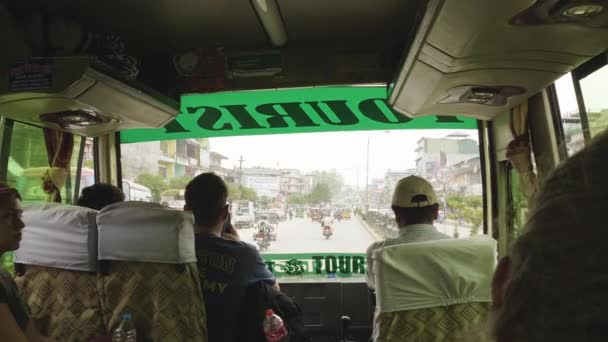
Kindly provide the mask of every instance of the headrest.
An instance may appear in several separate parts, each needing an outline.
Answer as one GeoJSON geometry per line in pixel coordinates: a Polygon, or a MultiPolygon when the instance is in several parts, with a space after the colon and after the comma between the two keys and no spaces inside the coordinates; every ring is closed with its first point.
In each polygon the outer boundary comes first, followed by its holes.
{"type": "Polygon", "coordinates": [[[410,243],[386,247],[373,252],[377,303],[381,312],[388,312],[435,307],[471,302],[491,302],[491,282],[497,258],[496,241],[489,236],[479,236],[465,239],[439,240],[417,243],[410,243]]]}
{"type": "Polygon", "coordinates": [[[96,271],[96,230],[95,223],[97,211],[87,208],[56,203],[38,203],[24,206],[23,219],[25,224],[20,248],[15,254],[15,263],[37,265],[70,270],[87,271],[96,271]]]}
{"type": "Polygon", "coordinates": [[[194,243],[193,218],[191,214],[161,206],[160,204],[144,202],[121,202],[102,208],[97,217],[98,239],[98,260],[116,260],[178,264],[196,262],[194,243]]]}

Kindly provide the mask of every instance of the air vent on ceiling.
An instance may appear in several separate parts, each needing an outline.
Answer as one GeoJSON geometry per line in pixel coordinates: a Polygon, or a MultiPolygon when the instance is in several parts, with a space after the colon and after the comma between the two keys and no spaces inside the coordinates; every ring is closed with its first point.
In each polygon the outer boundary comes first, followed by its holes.
{"type": "Polygon", "coordinates": [[[13,79],[0,80],[0,112],[3,116],[37,125],[61,129],[88,136],[95,136],[109,133],[128,128],[155,128],[163,126],[179,113],[178,104],[174,101],[169,101],[154,91],[127,84],[92,68],[87,57],[71,57],[69,58],[56,58],[41,62],[37,62],[39,71],[41,63],[48,63],[48,68],[44,68],[44,74],[28,74],[27,62],[18,62],[10,64],[5,71],[0,65],[0,73],[9,74],[13,68],[26,65],[17,71],[32,79],[39,78],[35,83],[12,83],[13,79]]]}
{"type": "Polygon", "coordinates": [[[555,0],[538,1],[528,0],[461,0],[457,1],[431,0],[415,39],[399,72],[390,87],[389,104],[396,110],[410,117],[433,115],[459,115],[485,119],[490,119],[516,105],[544,88],[558,78],[606,49],[608,40],[608,29],[590,24],[590,20],[599,20],[606,12],[597,12],[599,7],[577,7],[573,4],[604,5],[608,0],[571,1],[555,0]],[[536,4],[551,4],[543,10],[547,17],[557,16],[565,21],[544,21],[534,25],[530,22],[511,20],[528,9],[535,8],[536,4]],[[570,15],[588,18],[586,24],[568,19],[570,15]]]}

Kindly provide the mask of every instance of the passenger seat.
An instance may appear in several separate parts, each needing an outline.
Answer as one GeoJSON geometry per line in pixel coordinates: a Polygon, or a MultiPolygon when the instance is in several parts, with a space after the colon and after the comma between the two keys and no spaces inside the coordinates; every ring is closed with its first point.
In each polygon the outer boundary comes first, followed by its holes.
{"type": "Polygon", "coordinates": [[[99,288],[104,320],[109,332],[119,325],[123,313],[128,312],[132,314],[137,327],[138,337],[145,341],[207,341],[207,334],[205,309],[196,262],[192,216],[183,212],[163,207],[157,204],[144,202],[124,202],[111,205],[101,210],[97,218],[98,234],[99,288]]]}
{"type": "Polygon", "coordinates": [[[39,330],[43,335],[52,337],[58,341],[87,341],[96,336],[105,335],[105,329],[102,318],[101,307],[97,293],[96,262],[96,229],[95,225],[97,211],[91,209],[54,203],[28,205],[24,208],[23,219],[25,225],[20,249],[15,254],[16,269],[17,273],[16,282],[21,293],[31,310],[30,315],[39,330]]]}
{"type": "Polygon", "coordinates": [[[377,308],[374,317],[374,342],[415,341],[437,342],[442,341],[475,341],[482,336],[491,300],[491,281],[497,258],[495,240],[487,236],[480,236],[465,239],[451,240],[440,240],[391,246],[377,250],[373,253],[376,290],[377,308]]]}

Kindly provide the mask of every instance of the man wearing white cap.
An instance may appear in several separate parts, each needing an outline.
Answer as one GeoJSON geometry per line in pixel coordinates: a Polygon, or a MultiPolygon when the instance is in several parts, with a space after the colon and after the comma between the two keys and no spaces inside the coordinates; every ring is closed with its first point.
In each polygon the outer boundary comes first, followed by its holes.
{"type": "Polygon", "coordinates": [[[444,239],[450,239],[451,237],[437,231],[432,222],[438,218],[438,203],[436,195],[431,184],[423,178],[416,176],[410,176],[400,180],[397,184],[392,199],[392,207],[399,232],[398,237],[375,242],[368,247],[367,252],[367,284],[370,289],[375,289],[372,254],[374,250],[393,245],[444,239]]]}

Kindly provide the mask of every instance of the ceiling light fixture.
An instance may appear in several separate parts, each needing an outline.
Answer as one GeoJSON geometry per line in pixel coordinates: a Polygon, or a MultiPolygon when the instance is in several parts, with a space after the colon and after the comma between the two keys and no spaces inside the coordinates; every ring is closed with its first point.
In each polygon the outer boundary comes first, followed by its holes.
{"type": "Polygon", "coordinates": [[[273,45],[279,47],[285,45],[287,41],[287,34],[276,0],[252,0],[252,4],[266,31],[273,45]]]}
{"type": "Polygon", "coordinates": [[[580,4],[582,5],[577,5],[564,9],[561,13],[563,16],[572,18],[589,17],[602,13],[604,9],[603,5],[599,4],[580,4]]]}

